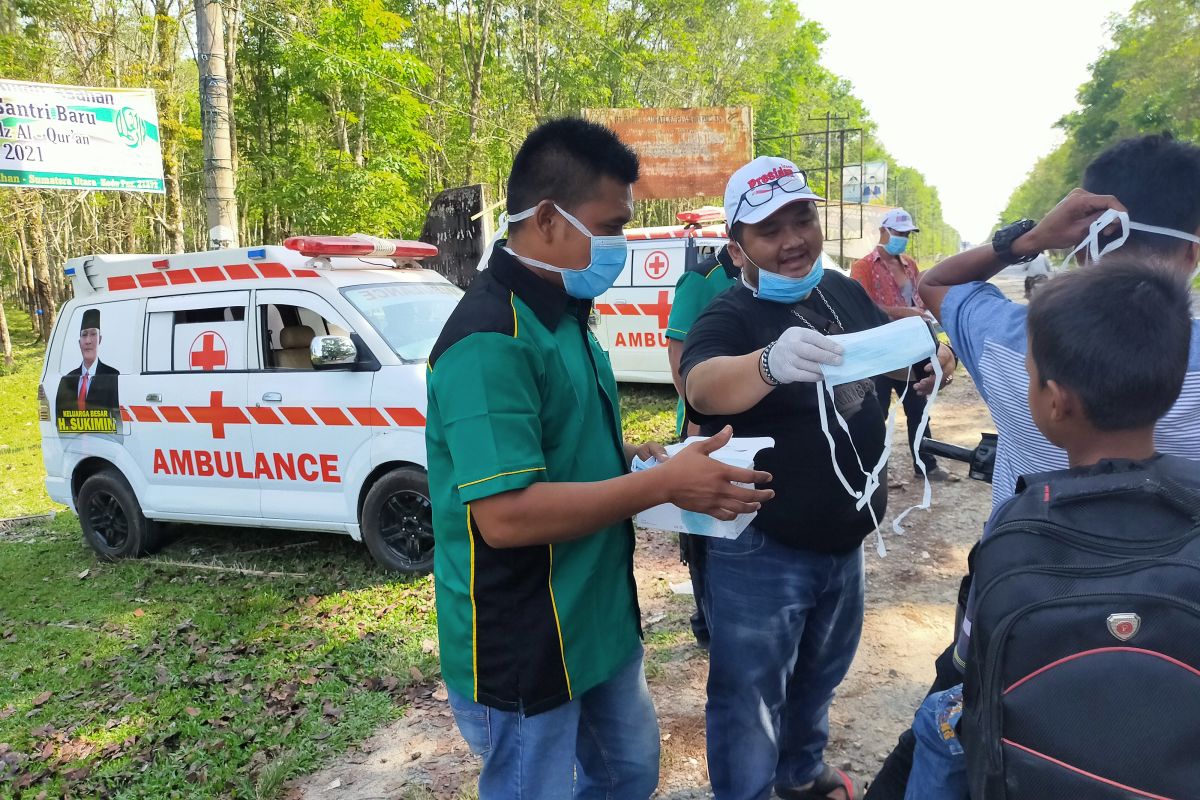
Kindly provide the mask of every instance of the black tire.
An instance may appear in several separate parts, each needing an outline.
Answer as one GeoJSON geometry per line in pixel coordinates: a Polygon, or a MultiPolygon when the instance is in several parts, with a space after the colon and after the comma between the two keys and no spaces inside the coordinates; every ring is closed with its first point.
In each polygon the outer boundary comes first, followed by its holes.
{"type": "Polygon", "coordinates": [[[143,556],[155,550],[159,540],[157,524],[145,517],[133,491],[126,480],[115,469],[104,469],[87,478],[83,483],[75,500],[85,540],[101,560],[110,561],[143,556]]]}
{"type": "Polygon", "coordinates": [[[369,491],[363,504],[360,519],[363,540],[375,561],[386,569],[407,574],[424,574],[432,571],[434,554],[433,524],[427,477],[424,471],[414,467],[405,467],[392,470],[376,481],[369,491]]]}

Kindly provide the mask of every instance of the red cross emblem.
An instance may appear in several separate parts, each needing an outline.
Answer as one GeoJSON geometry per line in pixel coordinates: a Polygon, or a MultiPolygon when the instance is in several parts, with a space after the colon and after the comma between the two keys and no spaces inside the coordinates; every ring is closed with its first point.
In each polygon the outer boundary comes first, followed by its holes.
{"type": "Polygon", "coordinates": [[[212,428],[212,437],[216,439],[225,439],[225,424],[251,424],[249,420],[240,408],[223,406],[223,391],[211,391],[210,396],[210,403],[208,407],[188,406],[187,409],[194,421],[201,424],[210,424],[212,428]]]}
{"type": "Polygon", "coordinates": [[[218,333],[211,331],[205,331],[198,335],[193,342],[190,349],[190,369],[209,371],[226,368],[228,361],[228,356],[226,343],[218,333]]]}
{"type": "Polygon", "coordinates": [[[662,251],[652,251],[646,258],[644,262],[644,269],[648,277],[654,280],[658,280],[666,276],[669,268],[669,260],[666,254],[662,251]]]}
{"type": "Polygon", "coordinates": [[[671,305],[667,298],[668,292],[663,290],[658,293],[658,299],[656,303],[652,304],[639,304],[639,308],[644,315],[653,316],[657,316],[659,330],[666,329],[668,325],[668,321],[671,309],[671,305]]]}

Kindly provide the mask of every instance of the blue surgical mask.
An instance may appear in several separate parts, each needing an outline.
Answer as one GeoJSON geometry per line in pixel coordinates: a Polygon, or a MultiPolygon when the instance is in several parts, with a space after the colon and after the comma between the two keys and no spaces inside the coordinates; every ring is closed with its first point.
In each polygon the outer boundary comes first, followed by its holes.
{"type": "Polygon", "coordinates": [[[908,243],[908,237],[895,234],[891,234],[889,239],[884,245],[885,252],[897,257],[906,251],[908,243]]]}
{"type": "MultiPolygon", "coordinates": [[[[558,267],[535,259],[519,255],[507,247],[503,248],[520,261],[530,266],[562,274],[564,289],[568,295],[578,299],[591,300],[610,289],[623,270],[627,257],[627,241],[625,235],[598,236],[593,234],[576,218],[555,204],[555,209],[580,232],[589,238],[591,245],[589,266],[579,270],[558,267]]],[[[519,221],[531,217],[536,211],[536,206],[508,217],[509,222],[519,221]]]]}
{"type": "Polygon", "coordinates": [[[794,278],[767,271],[758,266],[743,250],[748,261],[758,269],[758,288],[751,287],[743,275],[742,281],[753,293],[756,298],[786,304],[795,303],[807,297],[819,284],[823,276],[822,259],[819,255],[808,274],[801,278],[794,278]]]}

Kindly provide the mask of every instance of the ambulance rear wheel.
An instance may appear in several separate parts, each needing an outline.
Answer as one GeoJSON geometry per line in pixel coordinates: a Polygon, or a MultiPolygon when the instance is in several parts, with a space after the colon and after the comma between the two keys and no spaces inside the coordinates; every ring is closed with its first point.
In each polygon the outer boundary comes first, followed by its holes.
{"type": "Polygon", "coordinates": [[[83,483],[75,500],[85,540],[102,561],[139,557],[153,551],[157,543],[157,524],[145,517],[131,488],[125,479],[114,470],[106,469],[89,476],[83,483]]]}
{"type": "Polygon", "coordinates": [[[432,515],[427,478],[422,470],[410,466],[393,470],[382,477],[369,490],[362,509],[361,524],[363,539],[374,559],[388,570],[411,574],[424,574],[432,570],[434,547],[432,515]]]}

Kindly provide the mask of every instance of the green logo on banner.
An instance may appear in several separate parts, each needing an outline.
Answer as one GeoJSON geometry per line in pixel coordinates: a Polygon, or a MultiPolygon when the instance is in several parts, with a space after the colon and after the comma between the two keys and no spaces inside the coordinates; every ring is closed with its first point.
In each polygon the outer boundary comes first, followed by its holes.
{"type": "Polygon", "coordinates": [[[117,134],[124,140],[129,147],[138,147],[146,140],[146,130],[142,119],[136,111],[129,107],[123,107],[117,113],[114,120],[117,134]]]}

